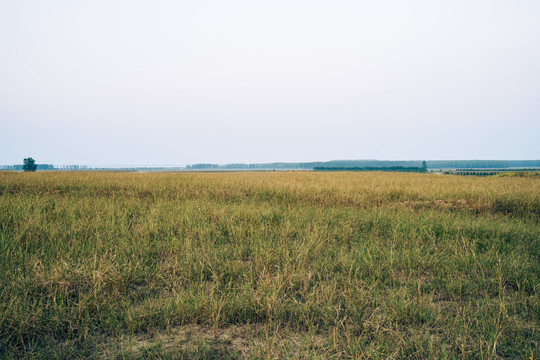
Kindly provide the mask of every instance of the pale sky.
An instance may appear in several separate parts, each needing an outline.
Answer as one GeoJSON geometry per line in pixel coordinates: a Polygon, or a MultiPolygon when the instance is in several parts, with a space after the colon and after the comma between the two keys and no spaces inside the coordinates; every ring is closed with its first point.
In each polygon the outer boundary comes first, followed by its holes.
{"type": "Polygon", "coordinates": [[[0,0],[0,164],[22,163],[23,158],[31,156],[39,163],[106,165],[181,165],[202,162],[216,163],[332,160],[340,159],[540,159],[540,1],[536,0],[421,0],[350,0],[244,0],[50,1],[0,0]]]}

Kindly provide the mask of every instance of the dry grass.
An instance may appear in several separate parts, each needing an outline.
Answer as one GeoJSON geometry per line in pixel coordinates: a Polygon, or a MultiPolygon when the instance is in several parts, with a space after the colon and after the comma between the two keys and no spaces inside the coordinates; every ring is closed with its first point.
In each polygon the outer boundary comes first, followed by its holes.
{"type": "Polygon", "coordinates": [[[540,183],[535,177],[465,177],[422,174],[361,173],[219,173],[215,174],[49,173],[0,173],[0,358],[469,358],[525,358],[538,356],[539,285],[540,271],[540,183]]]}

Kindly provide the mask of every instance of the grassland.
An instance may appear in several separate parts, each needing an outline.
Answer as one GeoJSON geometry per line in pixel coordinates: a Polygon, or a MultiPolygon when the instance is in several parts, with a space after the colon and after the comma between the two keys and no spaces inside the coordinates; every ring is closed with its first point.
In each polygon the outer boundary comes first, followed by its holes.
{"type": "Polygon", "coordinates": [[[22,173],[0,172],[0,358],[110,358],[114,359],[181,358],[534,358],[539,357],[540,267],[540,183],[538,177],[466,177],[425,174],[369,173],[184,173],[180,174],[88,173],[22,173]]]}

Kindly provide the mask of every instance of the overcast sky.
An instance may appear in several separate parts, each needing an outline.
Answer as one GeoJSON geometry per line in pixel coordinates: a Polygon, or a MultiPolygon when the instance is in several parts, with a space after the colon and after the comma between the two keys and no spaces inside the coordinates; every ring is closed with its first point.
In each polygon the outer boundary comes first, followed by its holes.
{"type": "Polygon", "coordinates": [[[39,163],[111,165],[181,165],[202,162],[220,163],[329,160],[338,159],[540,159],[540,0],[453,0],[443,1],[279,0],[71,1],[48,1],[0,0],[0,164],[22,163],[22,158],[31,156],[39,163]]]}

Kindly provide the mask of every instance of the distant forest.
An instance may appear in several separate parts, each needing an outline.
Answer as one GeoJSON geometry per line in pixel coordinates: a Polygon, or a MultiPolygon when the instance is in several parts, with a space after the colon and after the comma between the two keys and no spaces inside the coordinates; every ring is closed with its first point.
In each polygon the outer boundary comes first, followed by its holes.
{"type": "Polygon", "coordinates": [[[312,170],[317,171],[351,171],[355,172],[370,171],[375,171],[396,172],[415,172],[422,173],[428,170],[424,167],[412,167],[392,166],[387,167],[316,167],[312,170]]]}
{"type": "MultiPolygon", "coordinates": [[[[0,166],[0,170],[11,170],[22,171],[23,169],[23,164],[19,164],[15,165],[6,165],[0,166]]],[[[51,164],[37,164],[37,170],[55,170],[56,168],[51,164]]]]}
{"type": "MultiPolygon", "coordinates": [[[[365,169],[362,171],[391,171],[391,167],[396,169],[392,171],[408,171],[398,168],[407,168],[411,170],[422,167],[422,160],[414,161],[393,161],[371,160],[336,160],[324,162],[310,162],[288,163],[284,162],[247,164],[243,163],[221,164],[204,163],[189,165],[185,167],[163,167],[165,168],[132,166],[120,167],[107,167],[93,168],[83,165],[65,165],[57,166],[50,164],[38,164],[38,170],[80,171],[78,170],[93,171],[97,170],[108,171],[114,170],[116,171],[159,170],[178,171],[186,170],[191,171],[219,171],[242,170],[248,171],[283,170],[313,170],[336,171],[345,171],[353,169],[365,169]]],[[[517,168],[540,168],[540,160],[427,160],[427,169],[494,169],[517,168]]],[[[23,163],[14,165],[0,165],[0,170],[7,170],[22,171],[23,163]]]]}
{"type": "MultiPolygon", "coordinates": [[[[392,161],[370,160],[333,160],[335,161],[321,162],[287,163],[270,163],[248,164],[228,164],[224,165],[214,164],[196,164],[186,166],[186,169],[193,170],[273,170],[313,170],[316,168],[380,168],[394,167],[415,168],[421,168],[422,164],[422,160],[416,161],[392,161]]],[[[540,160],[430,160],[426,161],[428,169],[486,168],[506,168],[519,167],[523,168],[536,167],[540,167],[540,160]]]]}
{"type": "MultiPolygon", "coordinates": [[[[85,170],[87,169],[87,167],[83,165],[69,165],[55,166],[51,164],[37,164],[37,170],[66,170],[70,171],[85,170]]],[[[22,171],[23,169],[23,164],[17,164],[15,165],[0,165],[0,170],[9,170],[22,171]]]]}

